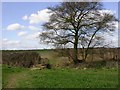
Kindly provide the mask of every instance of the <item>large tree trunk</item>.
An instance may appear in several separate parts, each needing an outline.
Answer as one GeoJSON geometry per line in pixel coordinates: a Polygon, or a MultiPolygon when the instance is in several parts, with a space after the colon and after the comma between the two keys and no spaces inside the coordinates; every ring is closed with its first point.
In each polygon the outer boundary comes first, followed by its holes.
{"type": "Polygon", "coordinates": [[[76,33],[75,37],[74,48],[74,59],[73,57],[74,64],[77,64],[78,62],[78,35],[76,33]]]}

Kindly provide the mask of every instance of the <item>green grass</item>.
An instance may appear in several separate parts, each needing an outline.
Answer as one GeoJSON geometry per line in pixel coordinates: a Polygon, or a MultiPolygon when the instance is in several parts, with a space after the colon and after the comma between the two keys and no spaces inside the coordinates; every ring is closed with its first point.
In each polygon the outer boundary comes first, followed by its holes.
{"type": "Polygon", "coordinates": [[[118,70],[116,69],[89,69],[83,70],[71,68],[57,69],[49,69],[37,70],[33,70],[33,71],[29,69],[17,67],[11,67],[11,68],[7,66],[3,66],[2,71],[3,69],[3,88],[11,88],[9,87],[18,88],[114,88],[118,86],[118,70]]]}
{"type": "MultiPolygon", "coordinates": [[[[96,67],[98,66],[99,62],[97,65],[94,69],[86,69],[86,70],[71,68],[55,68],[49,69],[37,70],[33,70],[33,71],[27,68],[15,67],[11,67],[4,65],[3,66],[2,71],[3,69],[2,78],[2,82],[3,88],[12,88],[10,87],[17,88],[114,88],[118,86],[118,72],[117,68],[112,69],[112,68],[109,69],[100,67],[100,68],[97,69],[96,67]]],[[[67,61],[68,60],[64,57],[60,57],[56,55],[58,54],[52,50],[39,50],[36,52],[39,52],[42,58],[48,58],[50,62],[50,64],[54,65],[59,64],[63,64],[61,63],[67,61]]]]}
{"type": "MultiPolygon", "coordinates": [[[[21,71],[26,71],[27,69],[19,67],[12,67],[5,65],[3,65],[2,68],[2,85],[3,87],[7,86],[8,82],[9,82],[10,78],[12,78],[13,75],[16,74],[23,72],[21,71]]],[[[13,78],[14,78],[14,77],[13,76],[13,78]]]]}

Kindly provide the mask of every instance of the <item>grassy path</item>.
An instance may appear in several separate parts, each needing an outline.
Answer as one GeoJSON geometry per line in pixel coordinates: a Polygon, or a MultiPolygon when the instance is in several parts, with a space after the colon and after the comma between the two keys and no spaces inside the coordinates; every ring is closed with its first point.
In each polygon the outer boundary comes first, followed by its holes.
{"type": "Polygon", "coordinates": [[[19,84],[17,82],[20,80],[24,79],[26,72],[25,74],[26,70],[27,69],[16,67],[3,66],[2,69],[2,87],[5,88],[3,87],[8,88],[12,88],[17,87],[15,86],[19,84]]]}
{"type": "Polygon", "coordinates": [[[13,87],[17,86],[19,80],[24,80],[26,76],[26,73],[24,72],[19,72],[21,73],[16,73],[11,75],[6,87],[7,88],[15,88],[13,87]]]}

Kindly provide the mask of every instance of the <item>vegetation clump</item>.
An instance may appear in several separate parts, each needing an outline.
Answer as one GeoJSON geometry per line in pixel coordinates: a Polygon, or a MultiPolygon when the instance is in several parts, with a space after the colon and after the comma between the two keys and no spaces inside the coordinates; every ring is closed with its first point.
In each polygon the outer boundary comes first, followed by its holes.
{"type": "Polygon", "coordinates": [[[2,57],[3,61],[3,64],[6,64],[12,66],[20,66],[29,68],[33,66],[33,65],[40,64],[41,59],[41,55],[40,57],[39,53],[35,52],[3,52],[2,55],[3,59],[2,57]]]}

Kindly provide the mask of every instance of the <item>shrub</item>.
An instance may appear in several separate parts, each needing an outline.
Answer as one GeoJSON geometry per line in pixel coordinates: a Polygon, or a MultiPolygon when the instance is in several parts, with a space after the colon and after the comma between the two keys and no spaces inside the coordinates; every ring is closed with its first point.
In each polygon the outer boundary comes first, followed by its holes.
{"type": "Polygon", "coordinates": [[[28,67],[26,68],[32,67],[32,66],[40,63],[41,59],[40,55],[38,54],[40,53],[30,51],[26,52],[25,51],[21,52],[11,52],[7,51],[2,53],[2,58],[3,62],[1,63],[6,64],[12,66],[19,66],[28,67]]]}

